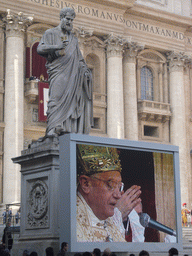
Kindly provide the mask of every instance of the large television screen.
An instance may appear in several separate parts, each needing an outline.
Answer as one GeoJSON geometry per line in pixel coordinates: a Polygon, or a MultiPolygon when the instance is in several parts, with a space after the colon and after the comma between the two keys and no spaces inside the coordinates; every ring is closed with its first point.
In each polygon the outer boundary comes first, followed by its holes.
{"type": "Polygon", "coordinates": [[[145,249],[152,251],[167,251],[172,247],[181,248],[181,231],[179,169],[179,154],[178,147],[170,145],[96,137],[86,135],[72,134],[67,134],[60,137],[60,189],[61,193],[60,202],[60,242],[67,241],[71,252],[77,252],[92,251],[96,247],[102,250],[109,248],[113,251],[118,252],[132,252],[145,249]]]}

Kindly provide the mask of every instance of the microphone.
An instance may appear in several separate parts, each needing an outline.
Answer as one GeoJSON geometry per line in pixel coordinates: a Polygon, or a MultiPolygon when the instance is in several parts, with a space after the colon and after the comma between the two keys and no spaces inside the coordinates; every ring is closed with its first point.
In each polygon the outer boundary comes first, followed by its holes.
{"type": "Polygon", "coordinates": [[[155,229],[159,231],[161,231],[170,235],[175,236],[176,236],[176,231],[175,231],[172,229],[152,219],[151,218],[147,213],[141,213],[139,214],[140,218],[140,224],[145,228],[147,227],[155,229]]]}

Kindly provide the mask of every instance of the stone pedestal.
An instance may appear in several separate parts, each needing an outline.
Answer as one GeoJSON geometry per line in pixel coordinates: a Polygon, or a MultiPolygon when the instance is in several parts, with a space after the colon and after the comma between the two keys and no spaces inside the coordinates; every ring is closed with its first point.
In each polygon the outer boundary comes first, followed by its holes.
{"type": "Polygon", "coordinates": [[[32,143],[28,149],[22,151],[22,155],[20,157],[12,158],[13,162],[21,165],[21,216],[20,237],[18,243],[13,246],[13,256],[22,255],[23,250],[28,249],[30,252],[34,250],[37,251],[38,255],[45,255],[45,248],[51,246],[54,248],[54,252],[57,253],[59,249],[59,223],[58,225],[59,217],[59,202],[58,204],[59,196],[59,142],[57,137],[52,137],[40,142],[32,143]]]}

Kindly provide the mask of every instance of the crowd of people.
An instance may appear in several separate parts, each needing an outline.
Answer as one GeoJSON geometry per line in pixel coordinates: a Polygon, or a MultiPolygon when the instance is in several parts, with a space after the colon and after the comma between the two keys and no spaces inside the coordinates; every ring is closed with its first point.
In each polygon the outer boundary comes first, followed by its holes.
{"type": "MultiPolygon", "coordinates": [[[[84,251],[86,252],[80,253],[75,253],[74,256],[116,256],[118,255],[114,252],[110,252],[112,251],[108,248],[106,248],[102,253],[101,250],[98,248],[94,248],[92,252],[84,251]]],[[[45,255],[48,256],[65,256],[65,255],[68,250],[68,244],[67,242],[63,242],[62,244],[61,242],[61,247],[59,251],[56,253],[53,248],[54,247],[47,247],[45,250],[45,255]]],[[[0,256],[11,256],[10,250],[4,247],[3,244],[0,244],[0,256]]],[[[30,252],[28,249],[25,249],[22,254],[22,256],[40,256],[35,250],[30,252]]],[[[168,256],[170,256],[179,255],[179,254],[177,249],[173,247],[168,252],[168,256]]],[[[139,252],[139,256],[150,256],[150,254],[148,251],[144,250],[143,250],[139,252]]],[[[136,255],[132,253],[128,255],[130,256],[134,256],[136,255]]],[[[184,256],[189,256],[185,254],[184,256]]]]}
{"type": "Polygon", "coordinates": [[[20,217],[20,209],[18,210],[17,211],[14,215],[12,212],[12,208],[9,208],[9,209],[7,212],[6,209],[4,211],[2,215],[3,219],[3,224],[9,223],[13,223],[17,225],[18,223],[19,225],[20,217]]]}

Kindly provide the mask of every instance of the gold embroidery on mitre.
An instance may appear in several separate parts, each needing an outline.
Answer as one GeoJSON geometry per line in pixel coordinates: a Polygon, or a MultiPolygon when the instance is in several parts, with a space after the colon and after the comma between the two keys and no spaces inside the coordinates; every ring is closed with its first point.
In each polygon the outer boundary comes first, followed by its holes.
{"type": "Polygon", "coordinates": [[[122,169],[121,166],[118,153],[116,148],[108,147],[97,146],[91,145],[79,144],[77,145],[78,163],[77,168],[78,176],[81,175],[91,175],[97,173],[109,171],[117,171],[121,172],[122,169]]]}

